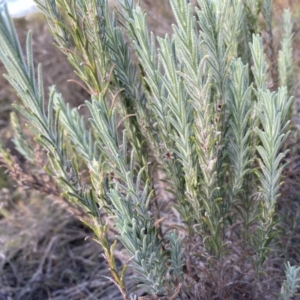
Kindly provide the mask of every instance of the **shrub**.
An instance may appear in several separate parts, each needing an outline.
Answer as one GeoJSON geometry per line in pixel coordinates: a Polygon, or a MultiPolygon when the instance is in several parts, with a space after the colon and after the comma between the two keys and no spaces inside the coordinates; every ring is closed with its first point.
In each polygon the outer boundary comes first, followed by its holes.
{"type": "MultiPolygon", "coordinates": [[[[0,28],[0,57],[7,69],[7,79],[19,95],[22,103],[13,105],[25,118],[34,137],[34,141],[24,134],[17,118],[13,116],[13,124],[16,129],[15,144],[32,169],[41,167],[40,151],[36,154],[35,143],[47,152],[47,180],[58,186],[62,197],[85,212],[81,220],[95,232],[94,240],[101,245],[111,272],[111,280],[116,284],[125,299],[135,298],[134,291],[127,290],[125,281],[128,267],[133,269],[138,284],[149,297],[144,299],[225,299],[243,289],[244,297],[264,299],[262,290],[252,290],[266,270],[264,265],[270,255],[274,239],[278,233],[274,216],[282,182],[283,160],[288,150],[282,150],[289,133],[289,121],[293,112],[292,28],[290,11],[284,11],[284,33],[278,62],[274,61],[276,47],[272,32],[273,5],[271,0],[260,1],[220,0],[198,0],[196,7],[186,0],[169,0],[175,19],[172,37],[156,38],[147,30],[147,17],[139,5],[130,0],[119,0],[121,7],[117,17],[110,11],[107,0],[36,0],[39,6],[46,16],[57,46],[67,57],[81,81],[75,81],[91,94],[91,99],[84,102],[89,112],[81,116],[77,108],[70,109],[54,86],[50,88],[49,98],[45,97],[41,65],[35,70],[32,53],[32,33],[28,33],[25,61],[12,21],[5,6],[1,9],[0,28]],[[115,247],[121,247],[127,256],[122,269],[116,267],[115,247]]],[[[22,185],[21,174],[25,172],[13,156],[2,146],[2,161],[22,185]]],[[[39,189],[51,194],[51,189],[46,189],[42,179],[30,173],[29,185],[39,181],[39,189]]]]}

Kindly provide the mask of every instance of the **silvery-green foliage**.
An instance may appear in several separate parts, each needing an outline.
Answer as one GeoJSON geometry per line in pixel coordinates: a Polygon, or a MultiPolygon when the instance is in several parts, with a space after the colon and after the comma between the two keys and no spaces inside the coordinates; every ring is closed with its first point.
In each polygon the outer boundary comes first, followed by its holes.
{"type": "MultiPolygon", "coordinates": [[[[90,115],[88,122],[77,108],[71,109],[54,87],[50,88],[49,100],[45,102],[41,64],[35,76],[30,33],[27,42],[27,62],[25,62],[14,27],[5,7],[1,9],[0,28],[0,57],[9,72],[7,78],[20,96],[23,105],[15,105],[27,120],[37,142],[47,151],[49,160],[48,170],[60,187],[64,196],[82,206],[89,216],[83,221],[94,230],[96,240],[102,247],[112,275],[111,280],[118,286],[125,299],[129,299],[125,278],[127,263],[120,272],[115,261],[114,252],[117,242],[112,242],[109,227],[114,226],[116,236],[128,257],[128,264],[138,273],[136,277],[145,291],[153,295],[176,296],[186,275],[185,261],[201,255],[191,250],[192,242],[198,243],[205,255],[223,260],[230,251],[226,235],[229,228],[256,252],[252,257],[257,274],[261,271],[270,251],[270,244],[276,233],[274,229],[274,215],[282,181],[282,161],[286,154],[281,149],[288,136],[289,113],[292,102],[292,74],[289,68],[292,60],[290,14],[285,12],[285,33],[279,60],[280,88],[274,92],[269,91],[268,80],[269,76],[262,38],[259,34],[258,16],[262,12],[270,28],[272,17],[272,1],[212,0],[198,0],[196,9],[186,0],[169,0],[175,21],[173,33],[159,39],[147,29],[147,14],[132,0],[119,0],[122,8],[118,16],[120,27],[106,0],[36,0],[39,6],[46,16],[57,46],[66,55],[82,82],[75,81],[90,93],[92,99],[84,101],[90,115]],[[172,190],[173,198],[169,205],[178,212],[182,230],[168,231],[179,226],[159,225],[168,218],[168,213],[155,211],[153,203],[160,204],[164,199],[154,188],[155,174],[162,169],[165,174],[168,188],[172,190]],[[84,183],[77,166],[80,161],[89,172],[89,178],[84,183]],[[128,43],[132,45],[139,62],[134,64],[128,43]],[[159,219],[160,213],[167,215],[159,219]]],[[[30,160],[32,150],[14,117],[16,133],[15,143],[30,160]]],[[[1,150],[10,164],[9,157],[2,146],[1,150]]]]}
{"type": "Polygon", "coordinates": [[[170,257],[168,261],[170,264],[169,272],[173,280],[172,281],[173,283],[178,282],[180,282],[183,278],[184,257],[184,253],[183,238],[178,236],[177,232],[174,231],[169,234],[168,234],[167,238],[169,241],[169,245],[168,249],[170,253],[170,257]]]}
{"type": "Polygon", "coordinates": [[[250,32],[255,33],[259,30],[259,19],[258,17],[261,11],[262,7],[262,5],[270,1],[268,0],[261,1],[253,0],[246,0],[248,1],[242,0],[244,4],[244,8],[247,15],[247,25],[249,28],[250,32]]]}
{"type": "Polygon", "coordinates": [[[268,66],[265,58],[265,54],[263,48],[262,38],[258,35],[253,35],[253,40],[250,46],[251,51],[253,60],[252,72],[254,76],[256,91],[261,90],[265,91],[267,88],[267,68],[268,66]]]}
{"type": "Polygon", "coordinates": [[[249,209],[246,208],[249,201],[250,194],[249,187],[249,182],[251,174],[250,168],[253,163],[253,157],[251,160],[251,139],[253,135],[253,123],[251,119],[253,113],[252,96],[252,87],[249,82],[249,70],[247,65],[243,65],[241,59],[237,59],[231,66],[232,70],[232,78],[229,83],[230,95],[228,98],[228,107],[231,113],[231,117],[229,121],[229,129],[228,134],[230,138],[228,152],[233,170],[233,175],[231,181],[231,188],[229,204],[229,210],[235,202],[240,201],[243,203],[244,210],[242,214],[245,228],[248,228],[249,209]]]}
{"type": "Polygon", "coordinates": [[[266,0],[262,2],[262,12],[265,17],[267,25],[267,30],[272,30],[273,11],[273,0],[266,0]]]}
{"type": "Polygon", "coordinates": [[[269,245],[275,235],[272,232],[274,224],[274,216],[276,203],[279,196],[279,191],[281,183],[281,176],[283,168],[281,161],[285,156],[286,152],[281,153],[280,150],[288,136],[288,133],[285,133],[289,122],[286,122],[286,117],[293,99],[287,97],[286,86],[279,89],[278,93],[259,91],[259,111],[258,116],[261,123],[262,129],[258,128],[258,136],[262,144],[256,147],[260,157],[259,162],[261,171],[258,175],[261,186],[262,206],[260,218],[261,218],[261,224],[258,228],[258,242],[254,242],[257,253],[257,265],[259,269],[267,257],[270,250],[269,245]]]}
{"type": "Polygon", "coordinates": [[[1,11],[1,21],[0,34],[4,44],[0,51],[1,59],[5,65],[8,71],[7,79],[16,90],[23,102],[23,106],[14,105],[26,118],[30,123],[30,127],[41,145],[45,147],[49,153],[49,157],[52,165],[57,167],[53,174],[65,187],[65,193],[75,194],[81,204],[86,208],[90,206],[85,204],[92,201],[87,193],[83,192],[78,176],[75,165],[69,160],[65,160],[65,153],[63,145],[63,138],[58,125],[58,119],[53,114],[53,101],[56,91],[52,89],[50,96],[47,113],[46,112],[44,102],[44,89],[42,79],[42,69],[40,64],[38,68],[37,81],[35,77],[31,45],[32,35],[30,31],[27,40],[27,65],[26,65],[11,19],[6,16],[8,16],[6,5],[1,11]],[[74,181],[76,188],[69,182],[74,181]]]}
{"type": "Polygon", "coordinates": [[[65,103],[61,95],[56,92],[53,105],[56,111],[59,111],[59,118],[61,123],[64,124],[64,128],[68,131],[69,137],[77,152],[82,156],[85,161],[91,161],[95,158],[97,158],[97,151],[95,141],[92,135],[92,131],[86,128],[85,120],[79,113],[77,108],[70,109],[69,104],[65,103]]]}
{"type": "Polygon", "coordinates": [[[223,23],[222,27],[223,29],[223,33],[226,45],[230,48],[230,53],[229,55],[233,58],[238,56],[239,50],[241,44],[240,40],[243,39],[242,35],[244,25],[245,15],[243,4],[243,1],[239,0],[232,0],[231,5],[227,5],[227,14],[226,12],[227,17],[223,19],[223,23]]]}
{"type": "Polygon", "coordinates": [[[289,121],[287,121],[288,115],[293,99],[287,95],[287,88],[283,87],[279,88],[278,92],[271,92],[266,87],[266,74],[267,64],[262,50],[262,39],[258,36],[253,34],[253,42],[250,46],[254,62],[253,73],[255,78],[257,102],[256,111],[261,127],[256,129],[256,133],[261,144],[256,147],[259,155],[259,163],[261,172],[257,173],[261,186],[262,206],[260,218],[262,223],[258,228],[257,241],[254,241],[254,247],[257,252],[257,262],[258,270],[268,255],[267,254],[270,250],[269,245],[273,238],[272,229],[274,225],[274,215],[276,202],[279,196],[279,190],[281,183],[281,176],[283,168],[281,162],[287,152],[281,153],[279,152],[288,136],[287,128],[289,121]]]}
{"type": "Polygon", "coordinates": [[[22,154],[26,159],[26,160],[30,162],[34,162],[34,151],[29,143],[28,144],[27,138],[24,132],[21,127],[21,125],[15,112],[12,112],[10,115],[11,126],[12,126],[14,132],[14,136],[13,141],[18,152],[22,154]]]}
{"type": "Polygon", "coordinates": [[[296,295],[297,292],[300,287],[300,267],[293,266],[292,267],[288,261],[285,267],[285,268],[285,271],[286,279],[284,282],[282,286],[280,295],[281,299],[285,300],[289,300],[296,295]]]}
{"type": "MultiPolygon", "coordinates": [[[[169,95],[165,84],[168,84],[168,76],[174,76],[171,78],[177,82],[181,81],[178,74],[173,73],[177,71],[174,67],[174,61],[175,57],[174,48],[168,38],[160,40],[161,45],[164,47],[158,61],[155,52],[155,41],[153,32],[149,38],[146,22],[146,16],[139,6],[134,10],[131,9],[132,4],[126,1],[123,5],[126,9],[128,24],[128,30],[130,35],[134,40],[134,45],[140,60],[143,71],[146,75],[144,79],[147,85],[150,87],[151,91],[148,97],[148,108],[155,117],[156,126],[160,130],[154,130],[153,141],[149,141],[150,146],[153,142],[158,146],[159,152],[155,151],[158,161],[161,161],[170,176],[175,189],[180,193],[178,201],[183,202],[185,197],[184,192],[184,184],[181,179],[182,173],[177,159],[169,159],[165,156],[172,151],[176,156],[180,153],[174,149],[175,141],[179,141],[175,131],[181,132],[181,137],[184,141],[182,150],[189,146],[185,144],[189,136],[188,128],[182,133],[183,127],[172,124],[173,117],[180,121],[182,120],[186,126],[188,120],[186,114],[184,104],[177,108],[175,103],[177,99],[176,97],[180,92],[181,100],[187,101],[186,95],[181,91],[179,86],[175,87],[174,94],[169,95]],[[162,62],[169,72],[164,77],[160,71],[162,62]]],[[[182,217],[186,220],[189,216],[187,215],[182,217]]],[[[190,159],[187,155],[184,159],[190,159]]],[[[168,89],[172,88],[169,84],[168,89]]],[[[191,117],[189,112],[187,116],[191,117]]],[[[188,210],[185,214],[189,213],[188,210]]]]}
{"type": "MultiPolygon", "coordinates": [[[[158,294],[162,293],[163,277],[165,271],[163,255],[160,242],[157,236],[157,232],[153,224],[153,220],[150,214],[149,207],[149,203],[151,195],[147,181],[142,184],[141,179],[145,168],[141,168],[137,174],[135,172],[134,157],[135,151],[131,150],[129,165],[127,160],[128,150],[127,152],[126,130],[124,130],[122,140],[119,140],[116,125],[116,108],[109,111],[104,99],[92,99],[92,102],[86,101],[92,116],[90,120],[95,131],[97,132],[100,139],[99,147],[106,159],[101,166],[102,172],[110,172],[112,176],[111,188],[107,191],[107,195],[112,204],[111,210],[116,219],[116,224],[120,233],[119,239],[134,262],[134,267],[140,274],[144,275],[143,280],[143,284],[148,291],[152,293],[158,294]]],[[[94,174],[93,179],[94,187],[97,193],[96,188],[101,185],[95,171],[99,163],[96,159],[90,162],[90,168],[94,174]]]]}
{"type": "Polygon", "coordinates": [[[223,30],[224,30],[222,25],[224,21],[227,16],[227,10],[229,9],[230,1],[215,0],[217,1],[206,1],[198,0],[199,7],[201,7],[201,10],[197,10],[199,21],[199,25],[201,29],[201,37],[203,41],[205,52],[207,55],[207,59],[211,67],[209,71],[210,71],[217,85],[218,93],[220,93],[219,98],[225,90],[225,86],[228,73],[228,64],[229,66],[228,53],[230,48],[229,44],[226,48],[224,39],[223,30]]]}

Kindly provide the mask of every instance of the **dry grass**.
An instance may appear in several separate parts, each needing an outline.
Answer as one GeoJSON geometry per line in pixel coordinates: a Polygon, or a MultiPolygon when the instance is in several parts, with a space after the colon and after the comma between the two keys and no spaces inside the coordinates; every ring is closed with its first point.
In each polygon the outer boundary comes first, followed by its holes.
{"type": "MultiPolygon", "coordinates": [[[[18,190],[3,172],[1,173],[0,188],[0,300],[44,300],[121,299],[119,292],[104,276],[110,276],[99,246],[88,237],[93,234],[86,227],[58,204],[53,204],[51,197],[46,198],[40,194],[18,190]]],[[[219,265],[217,269],[210,272],[203,268],[199,268],[197,285],[192,277],[186,279],[193,288],[194,299],[212,299],[216,290],[219,290],[220,300],[230,299],[275,299],[283,278],[283,263],[288,259],[294,264],[300,264],[300,244],[299,171],[300,153],[298,149],[299,136],[295,136],[291,141],[292,154],[289,158],[289,164],[286,170],[286,183],[282,189],[282,196],[278,206],[278,228],[282,233],[267,264],[267,272],[261,283],[256,282],[244,262],[237,261],[235,256],[219,265]]],[[[26,33],[29,28],[33,28],[35,60],[43,63],[45,83],[46,87],[55,83],[67,101],[77,107],[88,97],[81,88],[65,81],[74,76],[72,67],[67,63],[64,56],[53,47],[53,42],[42,17],[21,20],[17,23],[21,40],[24,45],[26,33]]],[[[144,0],[143,4],[148,10],[150,28],[161,37],[167,32],[171,32],[170,25],[172,21],[168,0],[144,0]]],[[[275,23],[280,27],[282,9],[290,3],[293,7],[294,15],[295,47],[295,60],[296,82],[300,79],[300,7],[296,7],[297,1],[289,1],[277,0],[276,5],[275,23]]],[[[0,124],[1,136],[9,140],[10,134],[7,125],[7,112],[11,109],[9,104],[17,99],[4,79],[0,78],[1,119],[0,124]]],[[[300,99],[300,85],[296,84],[295,94],[298,104],[300,99]]],[[[300,118],[295,118],[294,125],[300,129],[300,118]]],[[[237,252],[241,251],[238,242],[233,246],[237,252]]],[[[280,36],[280,31],[275,29],[276,37],[280,36]]],[[[4,68],[0,65],[0,71],[4,74],[4,68]]]]}
{"type": "Polygon", "coordinates": [[[47,299],[57,300],[108,299],[121,299],[118,291],[104,276],[110,276],[99,246],[90,239],[86,239],[92,234],[82,223],[64,211],[57,205],[53,205],[50,199],[45,199],[40,194],[28,193],[26,201],[25,195],[16,193],[12,195],[7,190],[5,198],[6,203],[0,212],[0,299],[40,300],[47,299]]]}

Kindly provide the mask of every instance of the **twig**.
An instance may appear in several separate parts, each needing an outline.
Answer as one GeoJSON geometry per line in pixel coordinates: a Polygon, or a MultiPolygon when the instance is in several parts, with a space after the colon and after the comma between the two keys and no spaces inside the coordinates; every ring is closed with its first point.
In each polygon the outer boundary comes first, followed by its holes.
{"type": "Polygon", "coordinates": [[[129,114],[127,115],[121,119],[117,126],[117,128],[118,130],[124,120],[130,117],[136,116],[136,114],[129,114]]]}

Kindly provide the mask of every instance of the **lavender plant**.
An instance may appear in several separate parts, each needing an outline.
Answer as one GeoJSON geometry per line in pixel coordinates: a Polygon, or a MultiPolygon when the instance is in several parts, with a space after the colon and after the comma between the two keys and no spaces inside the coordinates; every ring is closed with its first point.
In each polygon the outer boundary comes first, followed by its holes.
{"type": "Polygon", "coordinates": [[[300,279],[299,275],[300,269],[299,267],[291,266],[292,265],[288,262],[285,267],[286,280],[283,283],[280,295],[282,300],[288,300],[297,295],[297,291],[300,287],[299,283],[300,279]]]}
{"type": "MultiPolygon", "coordinates": [[[[264,269],[264,263],[270,254],[272,241],[276,234],[274,216],[282,182],[283,160],[287,152],[280,150],[288,137],[288,127],[292,102],[292,80],[291,23],[289,12],[284,13],[285,32],[279,57],[279,88],[276,92],[269,89],[270,74],[260,32],[259,15],[263,14],[270,31],[272,22],[272,1],[199,0],[195,7],[187,0],[169,0],[175,21],[172,35],[157,39],[147,28],[147,15],[139,5],[130,0],[119,0],[121,8],[117,16],[111,10],[106,0],[36,0],[39,7],[46,16],[57,47],[65,54],[79,78],[76,82],[89,92],[91,98],[84,102],[90,112],[88,118],[76,108],[71,109],[54,86],[50,88],[49,100],[45,95],[42,77],[42,66],[38,65],[36,76],[32,50],[32,33],[28,33],[26,52],[27,60],[23,55],[14,26],[5,6],[1,7],[0,24],[0,57],[8,72],[7,79],[19,95],[21,103],[13,105],[26,119],[36,142],[47,152],[48,162],[47,170],[61,190],[61,195],[82,208],[87,213],[83,221],[94,231],[94,238],[102,247],[111,272],[111,280],[117,285],[125,299],[134,298],[126,288],[127,267],[133,268],[138,285],[149,295],[149,299],[183,299],[188,296],[197,299],[197,291],[191,287],[204,279],[199,272],[204,264],[209,269],[215,269],[234,253],[234,248],[229,245],[242,238],[247,262],[251,261],[258,277],[264,269]],[[172,194],[162,210],[166,193],[159,193],[155,184],[160,171],[166,177],[164,188],[172,194]],[[114,252],[116,247],[122,247],[127,258],[121,271],[117,266],[114,252]],[[81,168],[89,171],[89,178],[82,176],[81,168]],[[175,210],[177,219],[171,215],[175,210]],[[132,52],[137,56],[137,64],[132,52]]],[[[16,130],[15,145],[33,165],[34,153],[14,114],[12,115],[16,130]]],[[[12,157],[2,146],[3,162],[11,169],[12,157]]],[[[225,299],[225,290],[218,289],[214,294],[225,299]]]]}

